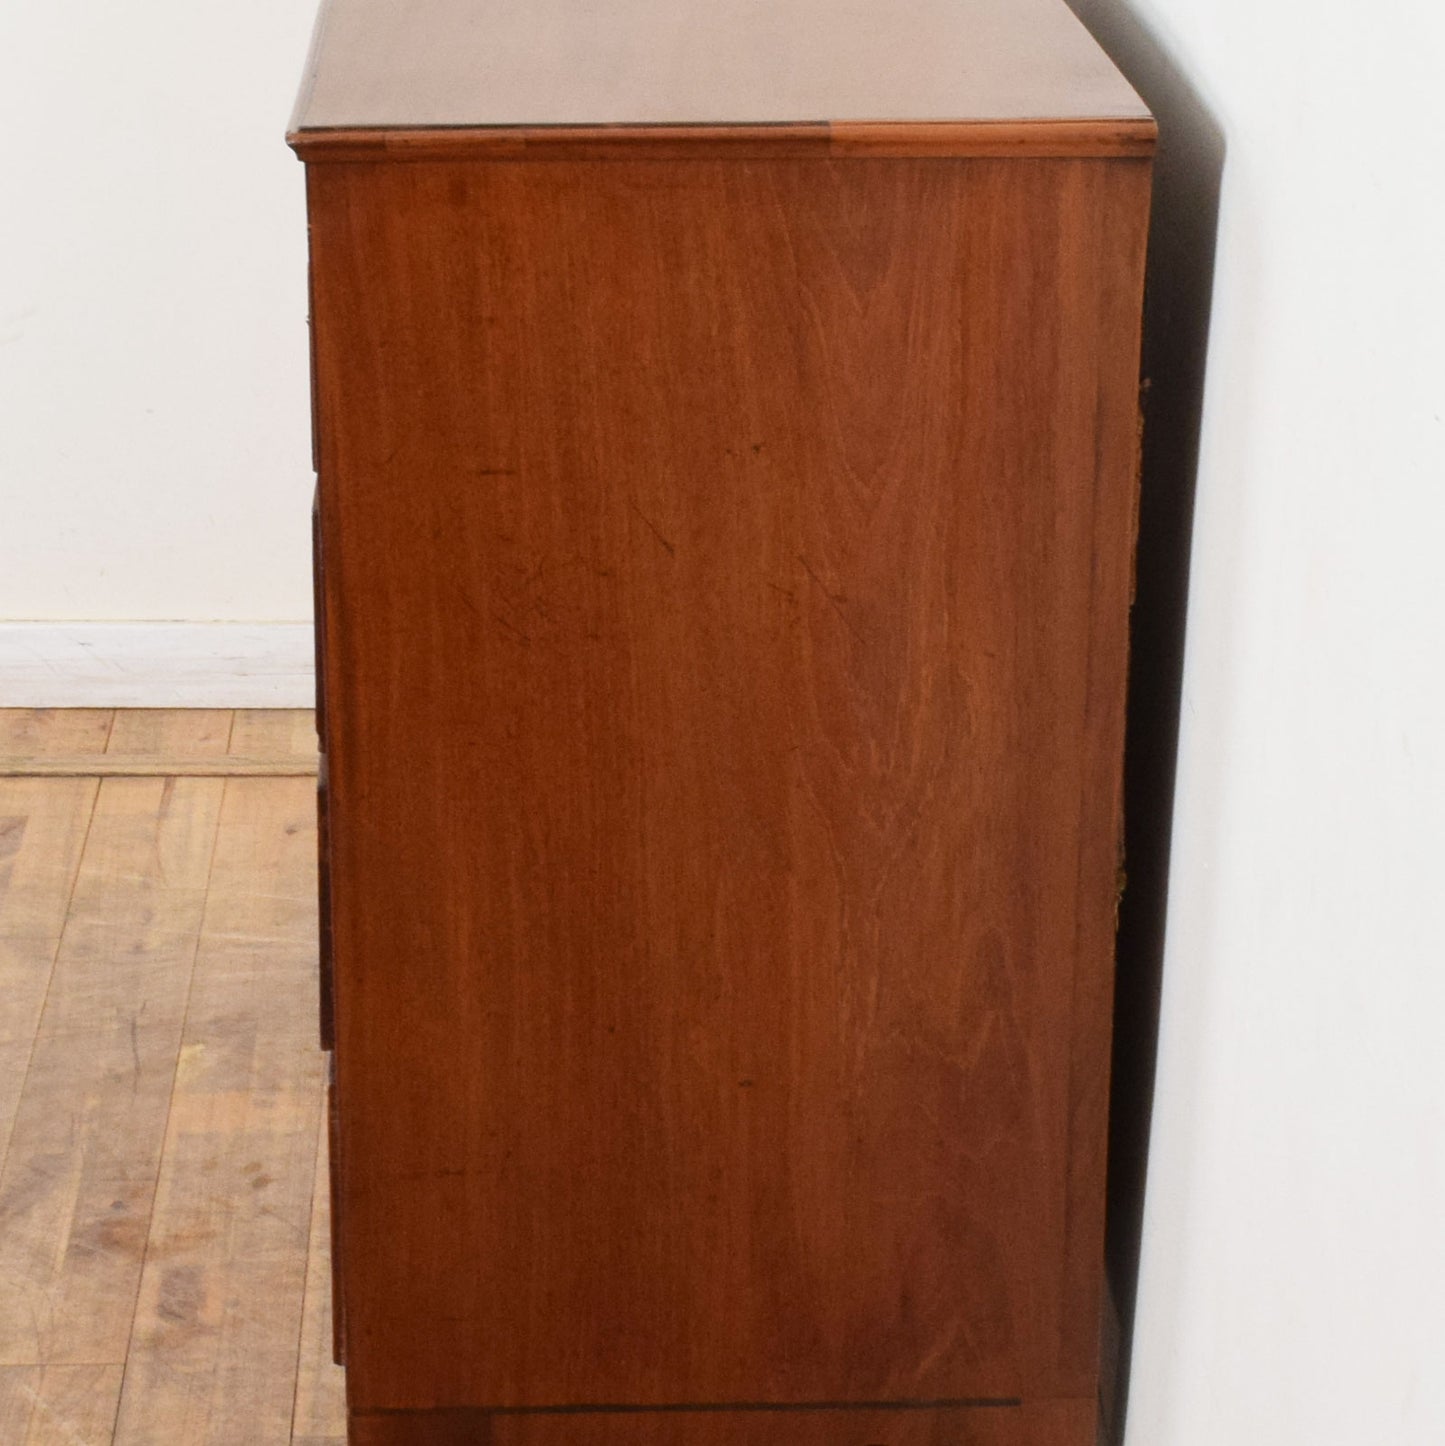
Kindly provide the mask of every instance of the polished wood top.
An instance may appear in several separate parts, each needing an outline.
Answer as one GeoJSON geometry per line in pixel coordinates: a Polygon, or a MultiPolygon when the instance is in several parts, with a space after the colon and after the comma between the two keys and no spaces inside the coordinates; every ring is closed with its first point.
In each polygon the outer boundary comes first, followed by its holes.
{"type": "Polygon", "coordinates": [[[299,149],[326,132],[561,127],[807,127],[913,123],[961,124],[976,132],[980,123],[1101,124],[1113,135],[1153,136],[1147,109],[1062,0],[527,0],[325,0],[291,131],[299,149]]]}

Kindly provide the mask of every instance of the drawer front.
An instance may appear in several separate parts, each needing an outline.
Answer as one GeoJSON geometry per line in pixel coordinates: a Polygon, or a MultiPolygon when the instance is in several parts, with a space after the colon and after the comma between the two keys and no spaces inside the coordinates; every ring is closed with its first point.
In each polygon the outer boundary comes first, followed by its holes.
{"type": "Polygon", "coordinates": [[[318,756],[317,797],[319,965],[318,976],[320,1045],[325,1050],[333,1050],[335,1043],[335,975],[331,846],[331,810],[328,756],[324,750],[318,756]]]}
{"type": "Polygon", "coordinates": [[[311,513],[313,575],[316,722],[319,744],[317,803],[319,946],[319,1032],[322,1049],[334,1048],[334,971],[331,869],[331,810],[327,742],[325,614],[326,600],[319,482],[313,497],[311,513]]]}
{"type": "Polygon", "coordinates": [[[314,657],[315,661],[315,717],[317,732],[324,749],[326,739],[325,638],[325,585],[319,479],[313,494],[311,510],[314,657]]]}

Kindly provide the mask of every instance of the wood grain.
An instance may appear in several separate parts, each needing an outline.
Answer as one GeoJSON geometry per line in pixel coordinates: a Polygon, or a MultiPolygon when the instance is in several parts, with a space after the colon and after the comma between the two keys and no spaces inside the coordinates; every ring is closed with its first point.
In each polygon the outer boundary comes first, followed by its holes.
{"type": "MultiPolygon", "coordinates": [[[[170,776],[261,777],[315,775],[317,763],[313,717],[311,710],[119,710],[112,726],[110,713],[82,726],[67,723],[63,740],[53,729],[41,738],[34,726],[12,721],[13,740],[0,743],[0,778],[166,777],[170,776]]],[[[6,728],[0,722],[0,741],[6,738],[6,728]]]]}
{"type": "Polygon", "coordinates": [[[18,758],[0,757],[0,778],[43,779],[129,777],[315,777],[318,768],[315,757],[280,757],[227,754],[194,757],[110,752],[99,756],[70,755],[18,758]]]}
{"type": "Polygon", "coordinates": [[[356,1417],[353,1423],[352,1446],[1094,1446],[1096,1411],[1092,1400],[1041,1403],[1021,1408],[911,1411],[669,1413],[665,1414],[493,1415],[464,1411],[356,1417]]]}
{"type": "Polygon", "coordinates": [[[340,1237],[352,1408],[1093,1397],[1097,1362],[1104,1130],[1134,478],[1138,322],[1150,168],[1141,160],[812,159],[317,166],[309,174],[321,439],[343,1233],[340,1237]]]}
{"type": "MultiPolygon", "coordinates": [[[[143,1071],[134,1098],[116,1051],[131,1059],[131,1003],[149,1021],[156,975],[171,978],[177,899],[156,900],[156,883],[195,874],[195,837],[185,846],[172,815],[189,807],[177,786],[51,779],[0,781],[0,1098],[6,1137],[24,1084],[21,1130],[9,1161],[0,1142],[0,1204],[5,1209],[0,1324],[11,1356],[33,1359],[0,1367],[0,1440],[8,1446],[99,1446],[112,1441],[124,1374],[130,1379],[123,1440],[271,1442],[342,1446],[345,1419],[324,1318],[328,1264],[319,1058],[309,1037],[313,832],[306,780],[232,783],[216,823],[215,867],[206,873],[208,892],[183,1051],[138,1030],[135,1040],[143,1071]],[[123,1214],[94,1226],[96,1188],[97,1158],[112,1177],[153,1173],[157,1147],[156,1075],[165,1076],[169,1121],[154,1210],[134,1191],[123,1214]],[[241,1089],[199,1099],[197,1061],[224,1055],[241,1089]],[[302,1261],[308,1280],[323,1282],[309,1299],[310,1336],[300,1341],[302,1261]],[[98,1364],[72,1358],[115,1341],[115,1360],[98,1364]],[[199,1282],[201,1310],[168,1270],[199,1282]],[[240,1173],[245,1189],[217,1189],[227,1166],[240,1173]],[[105,949],[89,943],[107,923],[115,927],[105,949]],[[138,1300],[134,1281],[143,1241],[146,1263],[138,1300]],[[96,994],[80,1028],[77,996],[96,994]],[[92,830],[92,808],[103,791],[104,805],[92,830]],[[263,1174],[246,1169],[262,1150],[263,1174]],[[159,908],[156,930],[142,923],[159,908]]],[[[228,745],[282,760],[315,751],[310,711],[220,713],[0,710],[0,745],[31,759],[95,756],[109,743],[184,768],[203,767],[228,745]]]]}
{"type": "Polygon", "coordinates": [[[1074,121],[818,124],[814,125],[539,127],[504,126],[390,129],[360,128],[294,131],[288,142],[307,163],[359,161],[656,160],[904,157],[1043,158],[1151,155],[1158,139],[1154,120],[1143,117],[1104,121],[1074,121]]]}
{"type": "Polygon", "coordinates": [[[100,766],[119,758],[148,764],[169,763],[180,773],[193,763],[204,766],[222,756],[258,764],[315,761],[315,715],[311,709],[198,710],[194,709],[0,709],[0,756],[15,766],[42,766],[54,760],[72,758],[100,766]]]}
{"type": "Polygon", "coordinates": [[[315,714],[309,709],[251,709],[236,711],[229,744],[229,755],[274,764],[294,761],[315,768],[317,747],[315,714]]]}
{"type": "Polygon", "coordinates": [[[37,757],[61,754],[93,754],[105,751],[115,714],[113,709],[0,709],[0,755],[37,757]]]}
{"type": "Polygon", "coordinates": [[[524,6],[484,0],[328,0],[320,18],[293,130],[390,127],[788,124],[826,122],[1107,120],[1145,118],[1142,103],[1062,0],[609,0],[581,7],[570,0],[535,0],[524,6]]]}
{"type": "MultiPolygon", "coordinates": [[[[97,790],[95,781],[80,780],[52,785],[0,780],[0,1178],[6,1161],[12,1129],[52,973],[97,790]]],[[[62,711],[28,712],[0,710],[0,737],[6,745],[42,758],[55,750],[98,753],[104,749],[113,718],[110,710],[88,710],[76,717],[62,711]]]]}
{"type": "Polygon", "coordinates": [[[342,1148],[340,1132],[340,1112],[336,1084],[335,1055],[333,1051],[329,1065],[325,1107],[327,1126],[327,1156],[331,1202],[329,1214],[330,1242],[331,1326],[332,1360],[337,1366],[345,1366],[347,1358],[347,1296],[342,1270],[344,1227],[347,1209],[342,1180],[342,1148]]]}
{"type": "Polygon", "coordinates": [[[183,760],[213,759],[227,754],[235,716],[230,709],[124,709],[117,711],[106,745],[106,758],[174,760],[173,768],[183,760]]]}
{"type": "Polygon", "coordinates": [[[8,1287],[0,1302],[0,1364],[115,1364],[124,1360],[215,832],[221,785],[213,780],[108,780],[100,786],[0,1182],[0,1276],[8,1287]]]}
{"type": "Polygon", "coordinates": [[[9,1446],[101,1446],[110,1441],[123,1372],[121,1364],[32,1367],[0,1367],[0,1438],[9,1446]]]}
{"type": "Polygon", "coordinates": [[[306,1283],[292,1431],[294,1442],[344,1441],[346,1429],[343,1371],[335,1365],[330,1261],[330,1185],[328,1139],[329,1127],[324,1093],[321,1104],[306,1283]]]}
{"type": "Polygon", "coordinates": [[[34,1403],[39,1391],[42,1368],[38,1366],[8,1367],[0,1366],[0,1440],[24,1443],[34,1411],[34,1403]]]}
{"type": "Polygon", "coordinates": [[[322,1057],[310,1044],[315,958],[314,805],[305,780],[228,780],[145,1257],[115,1440],[125,1446],[165,1441],[285,1446],[290,1438],[316,1160],[322,1057]]]}

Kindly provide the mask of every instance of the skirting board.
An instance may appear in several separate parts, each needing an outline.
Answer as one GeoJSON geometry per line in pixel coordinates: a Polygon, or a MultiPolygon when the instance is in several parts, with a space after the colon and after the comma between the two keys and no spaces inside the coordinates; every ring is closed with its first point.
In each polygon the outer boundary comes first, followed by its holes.
{"type": "Polygon", "coordinates": [[[313,630],[310,623],[50,622],[0,622],[0,707],[121,707],[310,708],[314,702],[313,630]]]}

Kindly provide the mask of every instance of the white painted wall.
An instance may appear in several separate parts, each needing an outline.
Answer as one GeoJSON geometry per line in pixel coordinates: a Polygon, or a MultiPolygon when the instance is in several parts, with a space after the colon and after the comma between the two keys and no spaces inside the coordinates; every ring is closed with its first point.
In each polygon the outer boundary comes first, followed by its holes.
{"type": "Polygon", "coordinates": [[[310,615],[308,517],[310,497],[303,172],[281,141],[313,20],[314,0],[255,0],[224,6],[160,0],[121,5],[93,0],[16,0],[0,6],[0,303],[0,619],[304,620],[310,615]]]}
{"type": "Polygon", "coordinates": [[[1161,1032],[1128,1438],[1129,1446],[1422,1446],[1445,1441],[1445,424],[1445,85],[1445,11],[1418,1],[1080,0],[1080,12],[1111,30],[1118,53],[1147,70],[1150,29],[1220,122],[1227,143],[1194,536],[1161,1032]]]}

